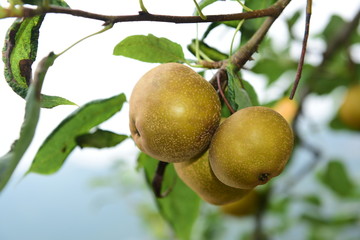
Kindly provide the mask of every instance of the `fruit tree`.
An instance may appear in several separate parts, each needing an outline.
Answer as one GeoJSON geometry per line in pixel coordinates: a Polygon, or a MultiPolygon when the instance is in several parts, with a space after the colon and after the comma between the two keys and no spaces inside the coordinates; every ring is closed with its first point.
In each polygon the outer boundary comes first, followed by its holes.
{"type": "Polygon", "coordinates": [[[13,135],[1,134],[7,149],[0,153],[0,194],[12,190],[10,183],[18,166],[31,155],[31,162],[23,173],[25,182],[28,174],[52,175],[64,168],[76,150],[98,149],[100,153],[129,146],[135,150],[136,177],[142,180],[156,207],[155,215],[160,217],[167,230],[151,231],[156,239],[256,239],[360,239],[360,178],[358,172],[360,168],[360,4],[355,0],[349,3],[278,0],[170,0],[166,1],[144,0],[125,0],[112,4],[98,1],[99,10],[95,12],[87,8],[87,3],[59,0],[0,0],[0,26],[7,29],[3,40],[1,88],[7,88],[12,97],[23,104],[24,109],[10,109],[24,114],[24,118],[14,119],[12,113],[3,111],[2,121],[18,123],[17,130],[13,135]],[[329,5],[352,5],[353,13],[321,15],[321,11],[329,5]],[[38,146],[35,140],[38,132],[51,125],[38,146]],[[122,130],[105,123],[116,120],[121,115],[122,130]],[[91,54],[97,51],[110,56],[104,60],[91,54]],[[75,54],[83,45],[87,54],[75,54]],[[81,26],[86,22],[95,28],[86,29],[81,26]],[[47,117],[50,112],[56,116],[56,122],[47,117]],[[64,115],[60,112],[65,107],[71,110],[64,115]],[[59,73],[64,80],[53,81],[59,73]],[[77,60],[67,57],[72,51],[77,60]]]}

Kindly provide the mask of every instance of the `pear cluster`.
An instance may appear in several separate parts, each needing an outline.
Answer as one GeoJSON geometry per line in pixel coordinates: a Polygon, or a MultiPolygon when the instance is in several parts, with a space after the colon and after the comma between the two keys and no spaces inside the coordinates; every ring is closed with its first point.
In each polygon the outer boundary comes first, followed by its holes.
{"type": "Polygon", "coordinates": [[[287,121],[277,112],[269,108],[258,106],[241,109],[221,122],[221,104],[217,93],[210,83],[190,68],[178,63],[166,63],[152,69],[141,78],[135,86],[130,98],[130,130],[133,139],[141,151],[161,161],[173,163],[178,176],[194,191],[204,200],[215,205],[221,205],[237,201],[243,197],[258,185],[264,184],[282,172],[292,152],[294,141],[293,133],[287,121]]]}

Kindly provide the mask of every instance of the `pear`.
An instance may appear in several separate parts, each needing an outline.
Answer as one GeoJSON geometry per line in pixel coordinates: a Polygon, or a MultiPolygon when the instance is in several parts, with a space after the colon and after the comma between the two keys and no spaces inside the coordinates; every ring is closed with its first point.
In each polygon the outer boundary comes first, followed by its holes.
{"type": "Polygon", "coordinates": [[[292,130],[287,121],[278,112],[266,107],[256,106],[242,109],[236,112],[224,121],[217,130],[213,137],[212,141],[209,148],[209,158],[212,169],[217,178],[225,184],[232,187],[244,189],[251,189],[257,186],[265,183],[282,172],[291,155],[294,143],[294,138],[292,130]]]}
{"type": "Polygon", "coordinates": [[[132,137],[140,150],[158,160],[166,162],[177,162],[189,160],[199,157],[208,147],[212,137],[218,126],[220,121],[220,111],[221,107],[219,98],[213,86],[196,72],[190,68],[181,64],[175,63],[167,63],[158,66],[152,69],[148,72],[138,81],[133,90],[130,98],[129,105],[130,129],[132,137]]]}
{"type": "Polygon", "coordinates": [[[294,100],[290,100],[288,97],[282,97],[272,108],[272,109],[278,112],[287,120],[290,125],[291,123],[292,125],[293,121],[298,113],[299,109],[299,105],[297,101],[293,99],[294,100]]]}
{"type": "Polygon", "coordinates": [[[218,180],[210,168],[210,164],[208,158],[209,154],[207,150],[202,156],[197,159],[189,161],[174,163],[174,167],[180,179],[195,192],[205,201],[211,204],[217,205],[221,205],[230,203],[238,200],[245,196],[250,190],[244,190],[227,186],[218,180]]]}
{"type": "Polygon", "coordinates": [[[356,84],[358,85],[351,85],[345,95],[344,100],[339,110],[339,117],[342,122],[349,127],[355,129],[360,130],[360,84],[356,84]]]}
{"type": "Polygon", "coordinates": [[[259,192],[254,189],[255,190],[252,190],[245,196],[239,200],[220,206],[220,210],[222,213],[236,217],[244,217],[255,214],[259,209],[261,204],[261,196],[260,192],[259,192]]]}

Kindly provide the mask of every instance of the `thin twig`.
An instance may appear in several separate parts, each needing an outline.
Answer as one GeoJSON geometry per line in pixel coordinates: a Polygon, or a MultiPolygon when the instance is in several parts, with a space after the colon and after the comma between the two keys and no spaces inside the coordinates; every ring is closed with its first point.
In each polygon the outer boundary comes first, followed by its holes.
{"type": "Polygon", "coordinates": [[[224,102],[232,114],[236,112],[235,111],[231,106],[226,97],[222,89],[220,78],[220,74],[216,74],[217,80],[218,90],[224,102]]]}
{"type": "Polygon", "coordinates": [[[293,87],[289,98],[292,99],[293,99],[299,83],[301,78],[303,66],[306,53],[308,37],[309,37],[310,23],[311,16],[312,12],[312,0],[307,0],[306,15],[305,28],[302,46],[301,56],[300,57],[296,74],[293,87]]]}
{"type": "Polygon", "coordinates": [[[58,56],[62,55],[63,54],[78,44],[87,39],[102,33],[112,28],[113,26],[113,24],[109,25],[107,25],[101,30],[87,36],[77,41],[57,55],[58,56]]]}
{"type": "MultiPolygon", "coordinates": [[[[324,69],[331,59],[339,49],[346,45],[355,31],[359,24],[360,18],[360,8],[358,11],[352,19],[352,20],[346,23],[335,33],[333,38],[327,43],[327,49],[323,52],[322,56],[322,61],[316,69],[310,73],[309,79],[316,79],[317,75],[321,73],[324,69]]],[[[310,92],[309,86],[304,85],[301,90],[299,98],[299,102],[302,102],[310,92]]]]}

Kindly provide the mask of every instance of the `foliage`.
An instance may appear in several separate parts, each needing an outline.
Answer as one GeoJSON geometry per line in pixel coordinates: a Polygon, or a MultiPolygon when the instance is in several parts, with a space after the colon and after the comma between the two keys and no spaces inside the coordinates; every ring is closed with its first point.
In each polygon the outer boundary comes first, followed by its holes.
{"type": "MultiPolygon", "coordinates": [[[[41,147],[39,149],[29,170],[31,172],[45,174],[50,174],[59,170],[68,156],[74,149],[79,141],[79,138],[90,131],[90,130],[111,117],[121,109],[126,99],[124,94],[119,94],[119,95],[106,99],[93,101],[85,105],[78,109],[62,121],[45,140],[41,147]]],[[[97,136],[102,140],[98,141],[106,141],[107,135],[102,134],[97,136]]]]}
{"type": "MultiPolygon", "coordinates": [[[[31,69],[33,62],[36,60],[38,44],[39,32],[43,21],[46,15],[41,15],[30,18],[16,19],[10,27],[7,34],[3,50],[3,60],[5,64],[4,74],[8,83],[15,92],[22,97],[25,98],[31,81],[31,69]]],[[[74,105],[74,103],[61,97],[42,95],[41,106],[45,108],[52,108],[59,105],[74,105]]]]}
{"type": "MultiPolygon", "coordinates": [[[[231,222],[248,224],[255,217],[254,232],[284,239],[293,231],[305,229],[308,235],[301,239],[357,239],[348,237],[349,231],[358,236],[360,189],[358,178],[352,174],[351,164],[340,156],[330,156],[326,153],[332,146],[319,147],[301,134],[300,130],[301,120],[306,118],[307,102],[311,97],[339,99],[336,94],[341,89],[345,91],[352,84],[360,84],[360,62],[351,55],[351,51],[360,43],[360,33],[358,27],[359,19],[347,20],[334,14],[318,35],[311,35],[310,39],[321,41],[326,48],[318,63],[307,63],[303,66],[301,82],[295,97],[301,106],[292,124],[297,140],[297,146],[289,165],[281,177],[259,189],[269,194],[264,194],[258,212],[248,217],[237,219],[222,214],[215,207],[205,203],[178,178],[171,164],[167,167],[162,184],[164,189],[173,189],[165,198],[154,198],[158,212],[169,225],[177,239],[192,239],[196,236],[206,236],[206,239],[222,239],[229,235],[225,230],[231,222]],[[300,181],[309,181],[315,189],[296,194],[292,191],[300,181]],[[297,156],[298,151],[313,156],[311,163],[298,166],[302,159],[297,156]]],[[[216,73],[211,81],[220,93],[223,92],[229,104],[235,111],[249,106],[260,105],[272,106],[290,92],[299,60],[293,56],[293,45],[302,43],[294,32],[298,24],[303,24],[303,12],[301,8],[285,19],[288,41],[282,46],[276,46],[276,38],[258,37],[258,29],[263,29],[265,18],[258,17],[228,21],[217,21],[209,22],[201,37],[189,35],[187,47],[177,43],[176,34],[171,40],[151,34],[128,36],[124,39],[117,39],[118,44],[113,48],[113,55],[130,58],[148,63],[180,62],[195,67],[205,76],[212,75],[214,68],[226,71],[225,77],[220,80],[227,86],[221,88],[215,83],[216,73]],[[232,53],[219,50],[219,46],[210,40],[210,34],[225,30],[232,33],[239,31],[240,39],[238,45],[234,47],[232,53]],[[251,74],[261,77],[264,82],[265,94],[276,88],[278,94],[270,98],[262,97],[263,93],[256,88],[251,74]],[[254,45],[258,53],[241,60],[245,63],[239,67],[237,60],[243,56],[236,56],[249,43],[254,45]],[[193,56],[192,60],[184,56],[193,56]]],[[[54,112],[59,105],[76,105],[72,102],[61,97],[42,94],[41,88],[47,72],[61,54],[51,53],[37,64],[36,72],[32,73],[32,66],[36,61],[42,24],[46,19],[46,13],[41,12],[33,16],[15,19],[7,33],[3,50],[4,74],[7,83],[15,93],[26,100],[25,114],[18,138],[5,156],[0,158],[0,192],[5,187],[33,139],[37,125],[41,108],[51,108],[54,112]]],[[[124,93],[104,99],[94,100],[81,106],[58,125],[43,142],[39,148],[27,173],[52,174],[61,169],[71,152],[78,146],[82,148],[109,148],[121,144],[129,136],[100,128],[101,124],[121,111],[126,99],[124,93]]],[[[46,12],[52,6],[62,7],[63,11],[72,9],[63,1],[58,0],[46,1],[8,1],[17,7],[11,6],[7,9],[0,6],[0,18],[24,14],[23,10],[28,5],[33,5],[46,12]]],[[[345,132],[358,137],[360,132],[352,129],[342,122],[337,112],[340,102],[334,107],[332,116],[324,127],[333,135],[345,132]]],[[[150,192],[158,161],[140,152],[138,159],[138,168],[143,172],[150,192]]],[[[269,0],[256,1],[244,0],[248,14],[254,10],[265,9],[281,1],[269,0]]],[[[194,15],[202,16],[199,22],[205,21],[207,17],[202,15],[208,7],[219,2],[215,0],[201,0],[194,7],[194,15]]],[[[252,239],[253,235],[249,229],[239,229],[239,239],[252,239]]],[[[155,16],[142,11],[136,18],[139,22],[145,16],[155,16]]],[[[223,103],[223,117],[231,114],[227,106],[223,103]]],[[[104,21],[106,26],[112,26],[112,22],[104,21]]],[[[141,0],[141,9],[146,9],[141,0]]]]}
{"type": "MultiPolygon", "coordinates": [[[[179,239],[191,239],[192,227],[196,219],[197,219],[200,205],[200,198],[188,187],[183,183],[181,179],[177,176],[173,166],[171,165],[166,169],[166,173],[164,176],[165,180],[163,183],[163,189],[171,189],[171,192],[165,198],[155,198],[155,201],[158,207],[160,213],[172,227],[179,239]]],[[[150,157],[143,153],[141,153],[138,158],[138,168],[144,168],[145,178],[150,188],[152,185],[152,179],[154,179],[155,172],[158,162],[157,160],[150,157]]]]}
{"type": "Polygon", "coordinates": [[[45,75],[48,69],[53,63],[55,59],[53,54],[49,54],[49,56],[43,59],[40,65],[40,70],[36,76],[36,80],[34,82],[29,88],[28,93],[26,99],[26,103],[24,120],[20,131],[20,135],[19,139],[15,141],[9,152],[7,154],[0,158],[0,190],[2,190],[5,186],[19,162],[22,158],[25,152],[33,139],[39,118],[40,112],[40,98],[39,98],[45,75]]]}

